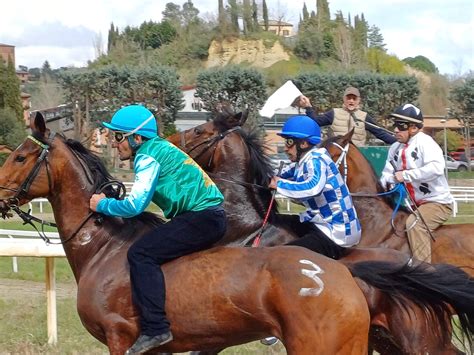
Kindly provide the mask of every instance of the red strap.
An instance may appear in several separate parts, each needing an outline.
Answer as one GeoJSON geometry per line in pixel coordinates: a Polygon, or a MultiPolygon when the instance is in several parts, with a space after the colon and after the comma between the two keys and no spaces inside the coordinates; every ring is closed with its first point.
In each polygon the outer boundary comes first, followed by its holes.
{"type": "MultiPolygon", "coordinates": [[[[416,201],[415,196],[415,191],[413,186],[410,182],[406,182],[405,184],[408,191],[413,201],[418,205],[418,201],[416,201]]],[[[406,151],[407,147],[408,149],[408,144],[405,144],[403,149],[402,150],[402,157],[401,155],[402,161],[402,170],[407,170],[407,166],[406,151]]]]}

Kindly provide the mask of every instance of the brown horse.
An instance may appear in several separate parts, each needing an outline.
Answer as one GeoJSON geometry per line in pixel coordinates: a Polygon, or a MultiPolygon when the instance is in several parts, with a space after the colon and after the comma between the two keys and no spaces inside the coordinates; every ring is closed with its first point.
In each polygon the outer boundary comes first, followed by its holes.
{"type": "MultiPolygon", "coordinates": [[[[166,310],[175,339],[158,350],[181,352],[195,348],[212,349],[231,346],[273,335],[281,339],[289,354],[366,354],[369,323],[369,311],[364,297],[348,269],[341,264],[301,248],[291,247],[257,249],[220,247],[181,258],[167,264],[163,268],[167,284],[166,310]]],[[[131,301],[127,250],[133,241],[152,227],[152,223],[163,223],[148,214],[129,219],[105,217],[97,219],[97,215],[89,211],[89,199],[110,177],[99,159],[77,142],[56,136],[47,130],[42,116],[38,113],[31,126],[33,132],[9,157],[0,170],[0,213],[5,214],[34,198],[46,196],[51,203],[61,240],[78,285],[77,306],[82,323],[93,336],[107,345],[111,354],[123,354],[139,334],[138,315],[131,301]]],[[[103,192],[111,194],[108,186],[103,192]]]]}
{"type": "MultiPolygon", "coordinates": [[[[409,247],[407,239],[404,234],[405,222],[409,215],[406,211],[402,210],[396,215],[395,223],[397,234],[393,229],[390,222],[393,208],[387,197],[376,196],[383,190],[371,165],[357,147],[350,142],[353,131],[344,136],[330,139],[323,143],[335,161],[339,158],[342,152],[339,147],[348,147],[346,156],[346,170],[341,163],[340,172],[347,170],[347,184],[354,197],[355,206],[362,225],[362,236],[360,246],[380,246],[399,250],[409,253],[409,247]],[[362,194],[368,196],[356,196],[362,194]]],[[[474,277],[474,224],[455,224],[453,225],[443,225],[434,232],[435,241],[432,245],[432,263],[444,263],[458,266],[474,277]]]]}
{"type": "MultiPolygon", "coordinates": [[[[269,190],[255,186],[266,186],[268,179],[273,173],[267,157],[263,153],[263,147],[254,136],[245,134],[239,127],[245,119],[245,114],[240,113],[234,115],[228,114],[219,115],[215,120],[168,138],[189,153],[205,170],[209,172],[226,196],[225,207],[230,217],[226,243],[247,243],[262,224],[262,219],[271,197],[269,190]],[[250,233],[250,237],[236,233],[243,230],[250,233]]],[[[390,297],[371,286],[365,286],[364,291],[370,307],[373,325],[377,325],[389,330],[397,346],[396,350],[388,344],[375,344],[378,350],[390,353],[397,351],[408,353],[437,352],[456,353],[456,351],[446,339],[432,333],[430,322],[420,305],[420,299],[415,299],[408,315],[400,305],[390,301],[390,297]],[[417,313],[419,318],[427,321],[415,322],[413,313],[417,313]]],[[[291,219],[276,215],[273,210],[271,224],[263,241],[271,245],[293,239],[297,236],[292,232],[302,227],[299,222],[286,223],[291,219]]],[[[382,259],[389,260],[408,260],[392,250],[365,249],[367,250],[356,250],[343,261],[349,264],[358,260],[382,259]]],[[[439,319],[439,327],[449,333],[449,327],[444,319],[439,319]]],[[[472,314],[473,308],[467,305],[466,310],[472,314]]],[[[471,279],[469,289],[472,293],[473,287],[471,279]]],[[[461,279],[466,279],[464,274],[461,279]]],[[[370,284],[370,280],[364,280],[370,284]]],[[[441,275],[438,271],[437,276],[441,275]]]]}

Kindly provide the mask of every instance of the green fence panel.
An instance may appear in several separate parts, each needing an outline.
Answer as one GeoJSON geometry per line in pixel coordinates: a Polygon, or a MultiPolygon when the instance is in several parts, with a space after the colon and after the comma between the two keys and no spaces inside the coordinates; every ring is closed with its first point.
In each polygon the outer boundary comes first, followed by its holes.
{"type": "Polygon", "coordinates": [[[375,171],[378,177],[380,176],[383,169],[385,165],[386,159],[388,154],[389,146],[367,146],[365,147],[359,147],[359,149],[366,158],[371,164],[375,171]]]}

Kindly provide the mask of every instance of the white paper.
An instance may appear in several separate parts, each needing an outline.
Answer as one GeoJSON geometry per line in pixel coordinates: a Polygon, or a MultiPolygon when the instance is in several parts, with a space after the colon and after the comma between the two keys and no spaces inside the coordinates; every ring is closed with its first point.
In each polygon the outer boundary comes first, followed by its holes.
{"type": "Polygon", "coordinates": [[[262,108],[259,112],[261,116],[270,118],[274,115],[276,110],[282,109],[290,106],[294,101],[298,97],[302,95],[298,88],[295,86],[291,80],[289,80],[274,92],[267,100],[262,108]]]}

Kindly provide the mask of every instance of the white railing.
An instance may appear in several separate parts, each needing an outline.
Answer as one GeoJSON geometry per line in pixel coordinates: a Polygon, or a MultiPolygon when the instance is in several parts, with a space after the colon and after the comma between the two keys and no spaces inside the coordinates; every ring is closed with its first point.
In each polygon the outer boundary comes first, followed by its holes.
{"type": "MultiPolygon", "coordinates": [[[[452,195],[454,199],[453,216],[456,217],[458,210],[458,202],[466,203],[470,203],[474,202],[474,187],[454,186],[450,186],[449,188],[452,195]]],[[[287,212],[291,212],[291,201],[287,198],[281,195],[277,194],[275,197],[279,202],[284,204],[287,212]]]]}
{"type": "MultiPolygon", "coordinates": [[[[31,231],[8,230],[0,229],[0,256],[9,256],[13,257],[13,271],[18,272],[17,257],[45,257],[46,272],[45,276],[47,305],[47,324],[48,344],[57,344],[57,325],[56,294],[55,270],[54,257],[65,257],[65,253],[61,244],[54,244],[46,245],[44,241],[40,239],[37,232],[31,231]]],[[[46,232],[45,234],[50,238],[59,242],[59,235],[55,232],[46,232]]]]}
{"type": "MultiPolygon", "coordinates": [[[[463,202],[465,203],[474,202],[474,187],[450,186],[449,189],[454,198],[456,202],[463,202]]],[[[29,204],[29,207],[34,214],[33,204],[39,204],[39,212],[43,213],[44,209],[43,204],[45,203],[49,203],[47,199],[43,198],[33,199],[29,204]]],[[[276,195],[276,199],[285,204],[286,210],[289,211],[291,210],[291,204],[290,200],[280,195],[276,195]]],[[[130,192],[133,182],[124,182],[127,194],[130,192]]],[[[457,207],[455,204],[455,210],[457,207]]]]}
{"type": "Polygon", "coordinates": [[[465,203],[474,201],[474,187],[451,186],[450,187],[450,191],[456,201],[467,202],[465,203]]]}

